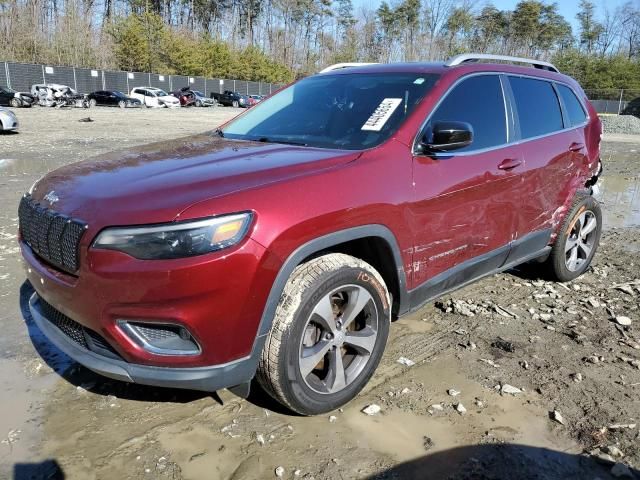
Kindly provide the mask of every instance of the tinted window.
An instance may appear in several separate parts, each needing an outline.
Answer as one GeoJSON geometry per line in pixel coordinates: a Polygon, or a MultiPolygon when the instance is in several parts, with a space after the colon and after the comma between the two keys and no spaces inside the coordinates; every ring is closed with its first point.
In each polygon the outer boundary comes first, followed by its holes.
{"type": "Polygon", "coordinates": [[[519,77],[510,77],[509,79],[514,96],[519,118],[521,134],[523,138],[530,138],[546,134],[563,129],[562,116],[558,99],[551,83],[546,81],[519,77]]]}
{"type": "Polygon", "coordinates": [[[572,126],[579,125],[585,122],[586,118],[586,114],[579,100],[571,89],[563,85],[557,85],[561,97],[562,97],[570,122],[572,126]]]}
{"type": "Polygon", "coordinates": [[[470,146],[456,150],[456,152],[494,147],[506,143],[507,137],[504,101],[500,81],[498,75],[485,75],[472,77],[463,81],[448,94],[432,115],[427,126],[427,136],[437,121],[455,121],[468,122],[473,128],[474,133],[473,142],[470,146]]]}

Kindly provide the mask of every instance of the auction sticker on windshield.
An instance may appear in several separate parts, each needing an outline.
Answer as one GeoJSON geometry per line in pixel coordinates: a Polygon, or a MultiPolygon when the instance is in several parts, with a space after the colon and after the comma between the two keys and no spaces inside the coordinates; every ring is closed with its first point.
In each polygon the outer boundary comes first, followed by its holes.
{"type": "Polygon", "coordinates": [[[361,130],[372,131],[380,131],[402,101],[402,98],[385,98],[361,128],[361,130]]]}

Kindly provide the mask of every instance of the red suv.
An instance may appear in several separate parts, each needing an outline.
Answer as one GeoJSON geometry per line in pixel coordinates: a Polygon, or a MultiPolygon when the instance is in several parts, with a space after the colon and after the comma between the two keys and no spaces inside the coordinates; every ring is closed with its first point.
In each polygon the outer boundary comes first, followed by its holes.
{"type": "Polygon", "coordinates": [[[369,65],[335,69],[298,81],[211,133],[110,154],[59,169],[37,181],[19,205],[20,243],[29,280],[36,292],[29,302],[33,319],[50,340],[79,363],[107,377],[143,384],[213,391],[225,387],[245,396],[253,376],[273,397],[301,415],[330,411],[354,398],[372,376],[384,350],[391,321],[441,295],[480,278],[534,259],[559,282],[574,279],[587,269],[596,250],[601,232],[601,210],[591,194],[600,172],[601,122],[578,84],[546,63],[518,58],[466,55],[441,63],[369,65]]]}

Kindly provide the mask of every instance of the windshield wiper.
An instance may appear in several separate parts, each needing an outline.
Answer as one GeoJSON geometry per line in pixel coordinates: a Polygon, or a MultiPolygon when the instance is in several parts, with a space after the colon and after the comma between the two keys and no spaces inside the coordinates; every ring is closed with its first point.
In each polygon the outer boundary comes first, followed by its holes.
{"type": "Polygon", "coordinates": [[[291,145],[300,146],[305,146],[306,148],[307,144],[305,143],[292,141],[284,140],[274,139],[266,137],[261,137],[256,140],[256,141],[266,143],[274,143],[291,145]]]}
{"type": "Polygon", "coordinates": [[[220,129],[219,128],[215,130],[215,133],[220,137],[224,138],[224,132],[220,129]]]}

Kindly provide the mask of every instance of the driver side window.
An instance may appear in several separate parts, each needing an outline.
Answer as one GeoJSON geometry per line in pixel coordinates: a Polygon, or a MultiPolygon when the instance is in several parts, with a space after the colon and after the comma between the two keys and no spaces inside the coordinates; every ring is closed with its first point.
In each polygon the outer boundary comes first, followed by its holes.
{"type": "Polygon", "coordinates": [[[469,146],[456,150],[456,152],[471,151],[494,147],[507,143],[507,133],[505,108],[501,83],[498,75],[482,75],[472,77],[464,80],[450,91],[431,116],[426,128],[427,135],[429,135],[434,124],[441,121],[467,122],[473,127],[473,142],[469,146]]]}

